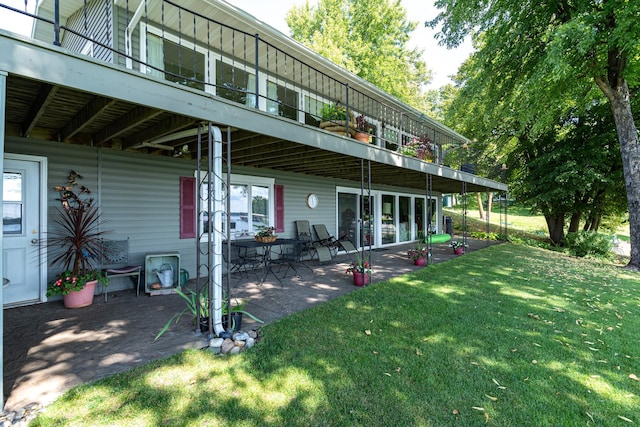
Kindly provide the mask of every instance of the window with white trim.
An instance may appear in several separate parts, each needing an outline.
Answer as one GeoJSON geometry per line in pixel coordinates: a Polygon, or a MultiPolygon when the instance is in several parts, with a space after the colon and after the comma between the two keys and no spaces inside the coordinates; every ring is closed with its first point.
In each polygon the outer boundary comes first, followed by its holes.
{"type": "MultiPolygon", "coordinates": [[[[230,239],[237,239],[246,238],[252,236],[262,228],[274,225],[274,179],[270,178],[240,175],[232,175],[229,194],[230,200],[230,239]]],[[[202,231],[207,232],[207,215],[203,212],[200,216],[202,231]]],[[[203,208],[207,203],[207,184],[202,186],[203,196],[203,208]]],[[[222,227],[224,233],[226,230],[226,219],[223,213],[222,227]]]]}

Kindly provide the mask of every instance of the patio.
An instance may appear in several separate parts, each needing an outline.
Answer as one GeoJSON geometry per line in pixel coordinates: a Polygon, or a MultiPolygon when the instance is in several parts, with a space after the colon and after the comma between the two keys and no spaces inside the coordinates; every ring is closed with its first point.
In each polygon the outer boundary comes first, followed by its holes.
{"type": "MultiPolygon", "coordinates": [[[[100,295],[95,297],[93,305],[84,309],[66,310],[60,301],[4,310],[5,368],[4,387],[5,411],[16,410],[32,403],[42,406],[49,404],[67,390],[77,385],[99,379],[155,360],[164,358],[188,348],[201,348],[207,345],[205,337],[195,337],[189,314],[182,317],[178,325],[172,326],[158,341],[153,340],[157,333],[172,315],[185,307],[178,295],[136,297],[133,290],[110,292],[107,304],[100,295]]],[[[300,271],[302,278],[289,276],[280,283],[270,276],[264,284],[259,284],[251,274],[248,279],[234,280],[232,296],[247,300],[246,310],[268,323],[358,289],[344,272],[349,262],[346,254],[340,254],[332,264],[318,265],[315,260],[308,263],[314,273],[304,268],[300,271]]],[[[408,244],[372,251],[373,283],[419,269],[406,258],[406,251],[416,245],[408,244]]],[[[438,263],[456,257],[446,243],[433,245],[433,262],[438,263]]],[[[469,239],[468,251],[482,249],[495,242],[469,239]]],[[[243,330],[261,326],[245,317],[243,330]]]]}

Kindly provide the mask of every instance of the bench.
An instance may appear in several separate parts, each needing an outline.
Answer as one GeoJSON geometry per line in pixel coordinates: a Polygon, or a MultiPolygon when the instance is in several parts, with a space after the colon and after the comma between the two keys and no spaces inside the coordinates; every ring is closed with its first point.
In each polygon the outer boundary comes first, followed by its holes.
{"type": "MultiPolygon", "coordinates": [[[[102,270],[105,276],[109,279],[119,277],[137,277],[136,288],[136,295],[139,296],[141,272],[142,266],[128,265],[129,244],[128,240],[103,240],[103,265],[125,265],[120,267],[107,267],[102,270]]],[[[104,297],[106,303],[107,301],[107,288],[105,285],[104,290],[104,297]]]]}

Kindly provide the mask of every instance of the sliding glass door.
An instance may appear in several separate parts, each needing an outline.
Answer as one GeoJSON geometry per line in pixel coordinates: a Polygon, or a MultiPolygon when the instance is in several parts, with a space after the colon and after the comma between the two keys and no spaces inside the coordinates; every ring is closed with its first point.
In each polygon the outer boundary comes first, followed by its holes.
{"type": "Polygon", "coordinates": [[[433,198],[429,204],[424,196],[373,191],[371,196],[362,196],[358,190],[344,187],[338,189],[337,199],[338,205],[337,219],[338,225],[338,237],[352,242],[356,247],[369,246],[377,247],[408,242],[425,238],[427,224],[435,221],[437,202],[433,198]]]}

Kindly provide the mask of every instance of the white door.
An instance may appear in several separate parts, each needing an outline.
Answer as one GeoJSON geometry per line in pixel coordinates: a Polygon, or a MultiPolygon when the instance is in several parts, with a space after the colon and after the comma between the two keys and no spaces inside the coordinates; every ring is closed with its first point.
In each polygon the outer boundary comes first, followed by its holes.
{"type": "Polygon", "coordinates": [[[3,297],[5,306],[23,305],[41,301],[43,296],[41,283],[42,269],[40,242],[41,235],[40,224],[40,163],[36,161],[5,159],[4,163],[3,186],[3,254],[4,278],[3,297]]]}

